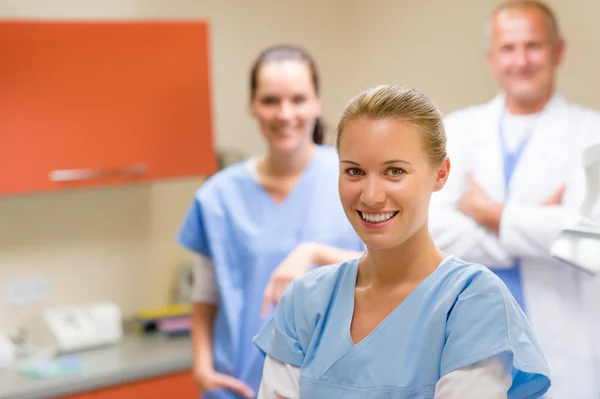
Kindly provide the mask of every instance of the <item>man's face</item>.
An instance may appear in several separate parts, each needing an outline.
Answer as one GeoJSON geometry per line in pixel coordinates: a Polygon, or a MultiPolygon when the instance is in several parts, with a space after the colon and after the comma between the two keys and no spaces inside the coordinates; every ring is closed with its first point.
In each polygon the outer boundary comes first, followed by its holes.
{"type": "Polygon", "coordinates": [[[490,68],[509,98],[519,101],[534,101],[550,94],[553,90],[556,71],[562,60],[564,52],[564,43],[553,35],[549,19],[541,10],[534,8],[510,9],[501,11],[494,17],[491,24],[490,39],[490,47],[487,56],[490,68]]]}

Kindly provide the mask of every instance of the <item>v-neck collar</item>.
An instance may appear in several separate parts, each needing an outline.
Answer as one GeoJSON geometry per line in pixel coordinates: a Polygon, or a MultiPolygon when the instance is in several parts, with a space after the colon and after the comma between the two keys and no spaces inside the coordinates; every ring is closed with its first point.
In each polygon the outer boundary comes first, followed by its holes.
{"type": "Polygon", "coordinates": [[[348,308],[350,313],[345,318],[344,330],[351,345],[351,350],[366,343],[372,339],[371,337],[375,336],[379,330],[383,329],[396,315],[402,312],[414,299],[424,289],[429,285],[428,282],[436,277],[444,267],[454,256],[450,255],[444,258],[435,270],[419,283],[416,288],[386,316],[370,333],[357,343],[354,342],[351,335],[351,325],[354,317],[356,293],[355,292],[360,260],[362,259],[355,259],[351,265],[351,271],[346,273],[345,280],[344,300],[351,304],[348,308]]]}
{"type": "MultiPolygon", "coordinates": [[[[246,172],[252,173],[253,181],[258,189],[267,199],[274,208],[284,208],[288,203],[292,201],[297,192],[302,192],[301,187],[305,182],[305,181],[320,158],[320,152],[322,149],[320,145],[317,145],[312,157],[304,169],[291,191],[287,195],[282,202],[278,203],[270,194],[260,182],[258,178],[258,174],[256,168],[253,172],[249,170],[246,172]]],[[[257,162],[250,166],[257,167],[257,162]]]]}

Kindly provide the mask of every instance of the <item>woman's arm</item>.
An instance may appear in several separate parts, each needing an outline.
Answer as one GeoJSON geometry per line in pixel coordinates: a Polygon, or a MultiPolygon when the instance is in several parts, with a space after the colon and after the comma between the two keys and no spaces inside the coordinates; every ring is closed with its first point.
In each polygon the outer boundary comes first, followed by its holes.
{"type": "Polygon", "coordinates": [[[190,299],[191,303],[200,303],[216,305],[218,301],[218,287],[215,275],[214,265],[211,259],[205,255],[195,254],[193,262],[193,284],[190,299]]]}
{"type": "Polygon", "coordinates": [[[333,246],[322,244],[309,242],[305,242],[298,245],[284,260],[275,270],[272,274],[269,282],[265,288],[263,306],[261,313],[264,318],[267,314],[271,305],[276,305],[284,291],[294,278],[308,273],[315,265],[322,266],[338,263],[362,257],[364,252],[341,249],[333,246]]]}
{"type": "Polygon", "coordinates": [[[355,251],[342,249],[328,245],[313,243],[306,243],[300,245],[306,245],[309,251],[312,255],[313,264],[321,266],[338,263],[353,259],[363,257],[364,251],[355,251]]]}
{"type": "Polygon", "coordinates": [[[508,390],[512,387],[512,355],[509,353],[503,353],[498,355],[488,358],[469,366],[464,367],[449,373],[442,377],[436,385],[435,399],[506,399],[508,390]]]}
{"type": "Polygon", "coordinates": [[[214,370],[212,343],[212,330],[217,309],[218,299],[218,287],[216,281],[213,261],[208,257],[199,254],[194,257],[194,283],[191,295],[192,306],[192,322],[191,331],[194,354],[194,376],[201,390],[211,390],[223,388],[236,393],[246,398],[255,397],[252,389],[241,381],[231,376],[219,373],[214,370]]]}
{"type": "Polygon", "coordinates": [[[211,333],[217,309],[216,305],[198,302],[193,304],[192,313],[192,324],[191,329],[194,354],[194,370],[197,377],[201,375],[207,374],[213,370],[212,343],[212,337],[211,333]]]}
{"type": "MultiPolygon", "coordinates": [[[[512,384],[512,363],[510,354],[504,353],[476,363],[449,373],[440,379],[436,386],[435,399],[506,399],[508,391],[512,384]]],[[[275,359],[267,355],[263,367],[263,375],[257,399],[300,399],[299,383],[300,375],[300,369],[275,359]]]]}
{"type": "Polygon", "coordinates": [[[194,350],[194,369],[199,373],[204,371],[213,369],[212,346],[212,337],[211,333],[217,309],[218,295],[218,290],[215,275],[213,261],[208,257],[197,253],[194,257],[193,286],[191,295],[192,309],[192,323],[191,327],[192,339],[194,350]]]}
{"type": "Polygon", "coordinates": [[[300,399],[299,385],[300,371],[298,367],[287,364],[273,358],[267,354],[263,367],[263,375],[257,399],[300,399]]]}

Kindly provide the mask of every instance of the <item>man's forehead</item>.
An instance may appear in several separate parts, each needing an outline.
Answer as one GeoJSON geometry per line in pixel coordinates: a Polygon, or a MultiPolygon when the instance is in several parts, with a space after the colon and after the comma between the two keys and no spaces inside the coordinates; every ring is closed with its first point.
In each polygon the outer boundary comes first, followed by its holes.
{"type": "Polygon", "coordinates": [[[550,31],[549,23],[543,13],[536,9],[533,8],[529,9],[511,9],[502,11],[493,19],[492,30],[493,36],[500,36],[500,37],[526,33],[541,35],[549,35],[550,31]]]}

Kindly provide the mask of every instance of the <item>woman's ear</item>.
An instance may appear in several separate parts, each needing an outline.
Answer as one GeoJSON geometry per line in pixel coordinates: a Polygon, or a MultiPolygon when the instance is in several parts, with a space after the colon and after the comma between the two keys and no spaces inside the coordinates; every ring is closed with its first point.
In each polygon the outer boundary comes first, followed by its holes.
{"type": "Polygon", "coordinates": [[[450,158],[446,157],[441,166],[439,166],[436,172],[436,179],[434,185],[434,192],[440,191],[445,185],[448,179],[451,167],[450,158]]]}

